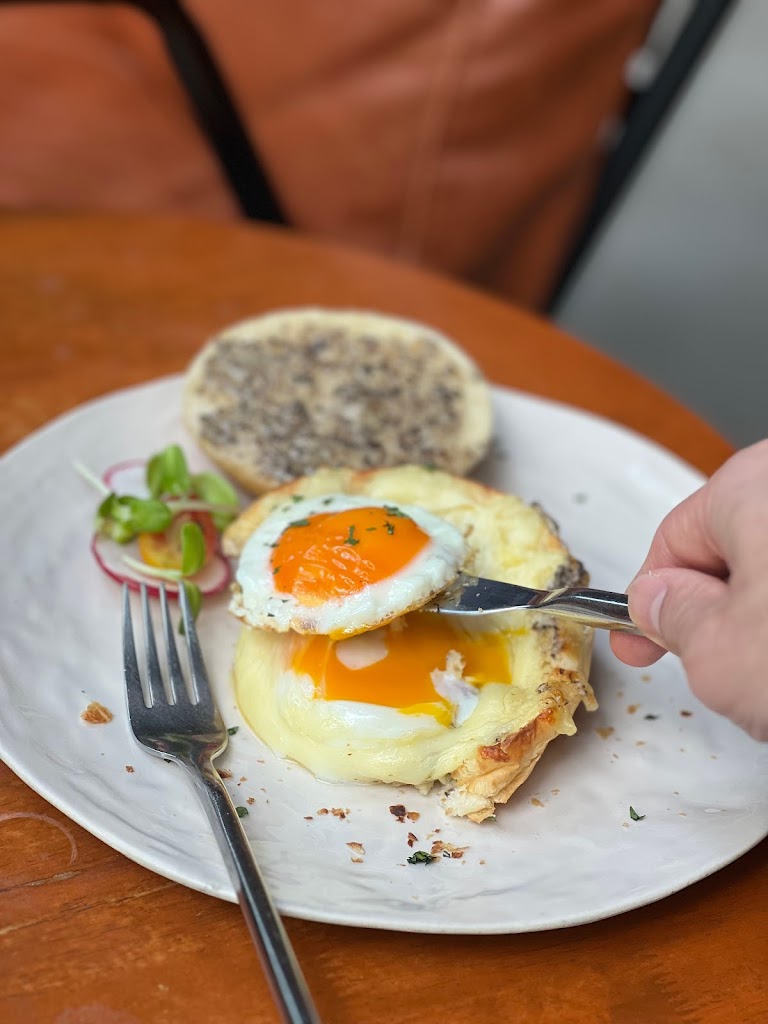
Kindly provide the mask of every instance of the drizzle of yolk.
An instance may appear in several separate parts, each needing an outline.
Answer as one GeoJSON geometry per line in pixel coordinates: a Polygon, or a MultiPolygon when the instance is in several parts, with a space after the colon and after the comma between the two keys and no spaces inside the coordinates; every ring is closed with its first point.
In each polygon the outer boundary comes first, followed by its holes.
{"type": "Polygon", "coordinates": [[[291,524],[284,530],[272,551],[271,562],[275,588],[279,593],[289,594],[306,606],[316,606],[327,601],[358,593],[368,586],[394,575],[410,562],[429,542],[429,535],[410,518],[391,506],[379,507],[364,507],[341,512],[319,513],[291,524]]]}
{"type": "Polygon", "coordinates": [[[296,674],[307,674],[315,683],[315,697],[320,699],[355,701],[392,707],[406,713],[430,713],[444,724],[450,724],[450,705],[435,689],[431,679],[433,670],[445,670],[448,653],[453,650],[463,656],[465,666],[462,678],[478,687],[488,682],[511,683],[511,670],[505,634],[489,632],[471,633],[436,615],[425,613],[412,613],[377,631],[376,636],[383,638],[387,653],[379,660],[359,668],[350,668],[337,657],[337,647],[350,641],[335,641],[320,635],[296,637],[290,666],[296,674]]]}

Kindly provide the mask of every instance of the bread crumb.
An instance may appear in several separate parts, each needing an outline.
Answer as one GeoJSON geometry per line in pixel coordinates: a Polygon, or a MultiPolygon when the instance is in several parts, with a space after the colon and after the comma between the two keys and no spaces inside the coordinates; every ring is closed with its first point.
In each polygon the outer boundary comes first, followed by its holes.
{"type": "Polygon", "coordinates": [[[418,821],[420,817],[420,813],[415,811],[408,811],[404,804],[397,804],[389,806],[389,811],[399,822],[403,823],[407,819],[412,822],[418,821]]]}
{"type": "Polygon", "coordinates": [[[407,842],[409,847],[413,847],[414,843],[418,841],[417,837],[411,832],[408,833],[407,842]]]}
{"type": "Polygon", "coordinates": [[[126,765],[124,770],[128,773],[134,773],[135,769],[132,765],[126,765]]]}
{"type": "Polygon", "coordinates": [[[545,807],[544,803],[536,797],[532,797],[530,802],[533,806],[540,807],[545,807]]]}
{"type": "Polygon", "coordinates": [[[344,820],[350,812],[349,808],[344,809],[340,808],[331,808],[332,815],[340,819],[344,820]]]}
{"type": "Polygon", "coordinates": [[[100,703],[93,700],[81,714],[81,719],[89,724],[106,724],[112,721],[114,716],[110,710],[100,703]]]}
{"type": "Polygon", "coordinates": [[[452,844],[438,840],[433,843],[430,851],[432,856],[437,856],[441,855],[444,857],[454,859],[461,859],[466,851],[470,847],[458,847],[452,844]]]}
{"type": "Polygon", "coordinates": [[[629,704],[626,709],[628,714],[635,714],[640,706],[639,704],[629,704]]]}
{"type": "MultiPolygon", "coordinates": [[[[363,843],[355,841],[350,842],[345,843],[355,854],[360,855],[364,855],[365,851],[363,843]]],[[[355,859],[353,856],[353,862],[355,859]]]]}
{"type": "Polygon", "coordinates": [[[316,814],[320,816],[324,815],[328,815],[330,813],[328,809],[326,808],[321,808],[316,811],[316,814]]]}
{"type": "Polygon", "coordinates": [[[255,803],[255,799],[252,795],[246,799],[246,803],[250,805],[252,805],[255,803]]]}
{"type": "Polygon", "coordinates": [[[392,815],[400,822],[404,822],[406,813],[406,809],[404,805],[400,804],[396,804],[394,805],[390,805],[389,810],[392,815]]]}
{"type": "Polygon", "coordinates": [[[217,769],[219,776],[223,779],[228,779],[232,777],[232,772],[225,768],[217,769]]]}
{"type": "Polygon", "coordinates": [[[596,727],[596,731],[601,738],[606,739],[610,737],[615,731],[614,727],[607,726],[603,727],[596,727]]]}

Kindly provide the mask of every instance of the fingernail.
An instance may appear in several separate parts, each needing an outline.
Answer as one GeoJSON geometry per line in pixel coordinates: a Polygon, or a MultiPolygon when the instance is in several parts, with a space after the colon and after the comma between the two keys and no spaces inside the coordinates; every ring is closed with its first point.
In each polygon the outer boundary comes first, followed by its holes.
{"type": "Polygon", "coordinates": [[[635,606],[639,613],[638,617],[642,620],[639,624],[646,627],[646,634],[658,637],[660,633],[660,620],[661,610],[668,591],[667,585],[663,578],[656,573],[651,571],[635,578],[630,585],[632,596],[631,604],[635,606]]]}

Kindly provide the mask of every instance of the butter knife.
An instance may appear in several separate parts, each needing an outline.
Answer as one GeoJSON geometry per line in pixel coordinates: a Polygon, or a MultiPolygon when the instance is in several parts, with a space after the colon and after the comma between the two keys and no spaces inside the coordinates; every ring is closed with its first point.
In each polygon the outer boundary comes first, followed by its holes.
{"type": "Polygon", "coordinates": [[[570,587],[553,590],[537,590],[517,585],[464,574],[460,574],[451,586],[442,592],[422,610],[444,614],[480,615],[518,610],[533,610],[577,621],[588,626],[642,635],[629,616],[627,594],[582,587],[570,587]]]}

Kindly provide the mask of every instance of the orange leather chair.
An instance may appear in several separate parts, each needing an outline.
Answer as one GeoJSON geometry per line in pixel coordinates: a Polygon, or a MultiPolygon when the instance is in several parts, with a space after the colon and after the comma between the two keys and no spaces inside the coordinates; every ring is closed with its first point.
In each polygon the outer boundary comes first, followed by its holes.
{"type": "Polygon", "coordinates": [[[452,273],[532,307],[546,305],[593,196],[605,153],[606,130],[623,114],[627,98],[623,68],[648,31],[660,0],[364,0],[188,0],[139,0],[131,6],[108,3],[3,3],[0,7],[0,209],[151,211],[220,218],[245,215],[288,224],[452,273]]]}

